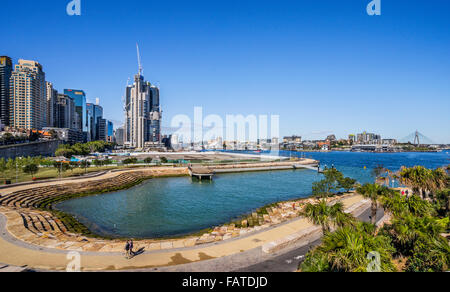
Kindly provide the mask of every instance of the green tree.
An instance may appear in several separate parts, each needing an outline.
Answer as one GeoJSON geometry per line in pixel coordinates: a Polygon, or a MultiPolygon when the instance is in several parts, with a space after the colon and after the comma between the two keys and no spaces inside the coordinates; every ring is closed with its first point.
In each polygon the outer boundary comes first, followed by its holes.
{"type": "Polygon", "coordinates": [[[75,153],[70,147],[60,147],[62,148],[58,148],[55,153],[55,156],[59,157],[62,156],[68,159],[72,158],[75,153]]]}
{"type": "Polygon", "coordinates": [[[54,162],[54,168],[56,168],[58,172],[58,175],[61,177],[63,173],[70,169],[70,165],[68,163],[62,162],[54,162]]]}
{"type": "Polygon", "coordinates": [[[97,159],[93,161],[93,164],[97,167],[99,167],[103,165],[103,161],[97,159]]]}
{"type": "Polygon", "coordinates": [[[347,177],[343,178],[339,181],[339,187],[345,190],[346,190],[347,193],[356,186],[357,181],[354,179],[347,177]]]}
{"type": "Polygon", "coordinates": [[[10,158],[11,159],[8,159],[6,164],[7,170],[12,171],[16,169],[16,165],[15,160],[10,158]]]}
{"type": "Polygon", "coordinates": [[[332,226],[339,227],[345,226],[354,223],[354,219],[351,215],[344,212],[344,206],[341,202],[331,205],[329,205],[325,199],[321,199],[315,204],[308,203],[300,214],[305,217],[311,222],[316,225],[320,225],[322,229],[323,234],[330,232],[332,226]]]}
{"type": "Polygon", "coordinates": [[[87,173],[87,168],[89,168],[91,164],[89,161],[85,160],[82,160],[80,166],[81,164],[81,167],[85,169],[85,173],[87,173]]]}
{"type": "Polygon", "coordinates": [[[153,160],[151,157],[148,157],[144,159],[144,163],[149,164],[151,164],[153,160]]]}
{"type": "Polygon", "coordinates": [[[429,202],[422,200],[419,196],[415,195],[408,198],[402,195],[398,192],[393,192],[391,195],[382,197],[381,202],[384,209],[389,212],[396,217],[400,217],[404,215],[412,214],[414,216],[420,217],[431,216],[434,212],[433,206],[429,202]]]}
{"type": "Polygon", "coordinates": [[[27,174],[28,174],[33,177],[37,174],[39,170],[39,166],[37,164],[32,163],[25,165],[23,168],[23,172],[27,174]]]}
{"type": "Polygon", "coordinates": [[[378,203],[381,198],[390,194],[390,190],[387,187],[381,186],[377,184],[365,184],[357,189],[357,192],[363,196],[364,197],[371,200],[371,223],[376,225],[377,219],[378,203]]]}
{"type": "Polygon", "coordinates": [[[435,240],[439,239],[441,237],[441,233],[445,232],[449,222],[449,218],[443,219],[437,219],[429,216],[423,217],[418,217],[411,214],[404,214],[400,217],[394,217],[391,221],[391,223],[384,226],[382,232],[390,237],[395,248],[400,255],[408,257],[413,256],[415,247],[420,244],[428,244],[435,240]]]}
{"type": "Polygon", "coordinates": [[[135,164],[139,161],[138,160],[137,158],[128,158],[124,160],[123,159],[123,163],[124,165],[135,164]]]}
{"type": "Polygon", "coordinates": [[[417,241],[414,247],[414,252],[412,256],[408,258],[406,265],[406,272],[445,272],[449,270],[450,266],[450,246],[446,238],[441,237],[437,239],[425,240],[421,239],[417,241]]]}
{"type": "Polygon", "coordinates": [[[76,155],[84,156],[89,154],[89,150],[87,146],[86,148],[86,144],[83,144],[79,143],[74,145],[70,148],[73,150],[75,156],[76,155]]]}
{"type": "Polygon", "coordinates": [[[381,272],[391,272],[395,271],[395,267],[392,261],[392,255],[395,251],[391,245],[388,237],[381,235],[376,235],[372,232],[367,231],[367,225],[360,223],[355,227],[349,226],[338,229],[336,232],[325,234],[322,244],[307,254],[305,260],[300,267],[303,272],[367,272],[371,265],[372,258],[367,256],[376,252],[380,257],[380,265],[379,267],[381,272]]]}
{"type": "Polygon", "coordinates": [[[15,140],[14,136],[10,133],[7,133],[3,134],[2,138],[5,144],[8,144],[6,145],[13,143],[15,140]]]}
{"type": "Polygon", "coordinates": [[[436,210],[441,217],[450,217],[450,189],[445,189],[447,190],[440,191],[436,193],[435,198],[435,205],[434,205],[436,210]]]}
{"type": "Polygon", "coordinates": [[[1,159],[0,157],[0,172],[3,179],[6,179],[6,172],[8,168],[7,169],[7,164],[6,160],[2,157],[1,159]]]}
{"type": "Polygon", "coordinates": [[[386,173],[387,170],[385,169],[383,165],[379,164],[381,165],[378,165],[374,168],[372,172],[375,177],[377,178],[381,176],[386,173]]]}
{"type": "Polygon", "coordinates": [[[417,166],[412,168],[405,168],[401,170],[399,175],[401,183],[407,186],[411,187],[414,193],[420,195],[424,199],[428,199],[428,193],[434,193],[440,190],[442,190],[446,187],[448,178],[445,170],[440,168],[435,170],[431,170],[426,168],[422,166],[417,166]]]}
{"type": "Polygon", "coordinates": [[[69,164],[70,168],[69,168],[72,172],[73,174],[74,169],[78,168],[80,165],[78,162],[74,161],[70,161],[69,164]]]}
{"type": "Polygon", "coordinates": [[[337,170],[333,168],[332,169],[328,169],[324,171],[323,176],[324,174],[324,179],[318,182],[314,182],[312,187],[313,191],[313,195],[319,197],[323,197],[321,198],[327,197],[340,190],[341,189],[340,184],[344,179],[344,177],[342,173],[337,170]]]}
{"type": "Polygon", "coordinates": [[[161,163],[166,164],[164,163],[168,163],[168,159],[166,157],[162,157],[160,158],[161,162],[161,163]]]}

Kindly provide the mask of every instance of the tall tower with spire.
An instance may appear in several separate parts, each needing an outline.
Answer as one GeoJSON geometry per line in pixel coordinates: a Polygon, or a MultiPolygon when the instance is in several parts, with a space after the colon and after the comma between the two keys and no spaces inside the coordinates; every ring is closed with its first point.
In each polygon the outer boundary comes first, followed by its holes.
{"type": "Polygon", "coordinates": [[[162,117],[159,100],[159,89],[144,79],[139,49],[137,44],[138,72],[134,77],[134,83],[131,85],[127,85],[125,96],[125,114],[124,137],[124,144],[131,148],[144,149],[161,143],[161,121],[162,117]]]}

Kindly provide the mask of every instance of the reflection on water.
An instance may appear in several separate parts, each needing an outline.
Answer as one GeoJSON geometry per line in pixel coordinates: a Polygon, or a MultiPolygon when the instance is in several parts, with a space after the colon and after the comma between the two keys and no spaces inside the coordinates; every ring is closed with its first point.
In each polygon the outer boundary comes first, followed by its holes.
{"type": "MultiPolygon", "coordinates": [[[[213,182],[205,181],[199,182],[187,177],[154,179],[132,189],[109,194],[76,199],[58,204],[57,208],[74,215],[82,222],[97,233],[112,236],[144,238],[163,237],[181,235],[222,224],[267,204],[279,201],[310,196],[312,183],[322,178],[315,172],[310,170],[283,171],[225,174],[217,175],[213,182]]],[[[363,153],[333,153],[306,153],[307,156],[321,161],[322,165],[334,165],[346,175],[357,179],[360,183],[373,182],[372,169],[380,164],[395,171],[402,166],[422,165],[432,168],[439,167],[450,163],[448,153],[405,153],[385,154],[363,153]]],[[[301,155],[297,153],[283,152],[283,155],[301,155]]]]}

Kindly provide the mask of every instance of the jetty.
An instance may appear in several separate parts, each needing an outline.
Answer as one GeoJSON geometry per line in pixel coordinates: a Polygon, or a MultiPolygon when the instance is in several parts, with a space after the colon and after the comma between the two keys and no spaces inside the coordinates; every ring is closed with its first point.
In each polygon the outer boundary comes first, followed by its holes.
{"type": "Polygon", "coordinates": [[[190,176],[198,179],[201,181],[205,179],[210,180],[212,180],[215,173],[214,171],[206,167],[200,166],[189,166],[188,168],[190,176]]]}

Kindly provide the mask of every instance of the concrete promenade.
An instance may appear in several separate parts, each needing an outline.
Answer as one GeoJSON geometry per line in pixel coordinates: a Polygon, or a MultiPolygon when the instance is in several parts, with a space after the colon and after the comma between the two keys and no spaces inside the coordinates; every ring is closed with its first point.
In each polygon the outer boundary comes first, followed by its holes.
{"type": "MultiPolygon", "coordinates": [[[[81,266],[83,271],[101,271],[154,269],[158,267],[164,267],[195,263],[225,257],[233,256],[259,249],[264,245],[278,239],[285,238],[302,230],[313,227],[305,218],[298,218],[284,224],[256,233],[217,243],[208,244],[187,248],[156,251],[148,251],[128,261],[121,253],[91,252],[80,252],[81,258],[81,266]]],[[[12,266],[24,267],[41,270],[65,270],[68,263],[67,252],[35,246],[18,240],[10,235],[6,228],[5,216],[0,215],[0,263],[12,266]]],[[[358,210],[369,206],[360,195],[355,195],[343,199],[346,210],[351,210],[358,206],[358,210]]],[[[135,246],[135,250],[139,250],[140,246],[135,246]]],[[[228,269],[224,266],[223,271],[228,269]]]]}

